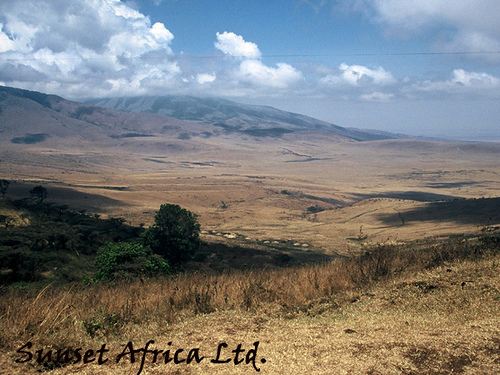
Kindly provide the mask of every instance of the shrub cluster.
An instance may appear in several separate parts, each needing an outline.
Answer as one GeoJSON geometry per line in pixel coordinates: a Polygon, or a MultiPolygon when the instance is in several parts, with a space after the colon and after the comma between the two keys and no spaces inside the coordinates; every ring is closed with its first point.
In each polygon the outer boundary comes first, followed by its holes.
{"type": "MultiPolygon", "coordinates": [[[[127,225],[122,218],[101,219],[99,215],[72,211],[68,207],[46,202],[47,190],[40,185],[30,191],[30,198],[13,201],[3,198],[0,202],[0,210],[11,215],[0,215],[0,283],[4,285],[15,283],[51,282],[62,283],[78,281],[90,282],[156,276],[171,273],[173,268],[192,258],[200,244],[199,233],[200,229],[196,215],[176,205],[166,204],[162,205],[155,218],[155,224],[146,230],[142,228],[127,225]]],[[[2,192],[6,191],[7,184],[2,181],[2,192]]]]}
{"type": "Polygon", "coordinates": [[[139,275],[148,277],[171,273],[171,269],[169,263],[162,257],[156,254],[152,254],[151,250],[140,243],[128,243],[126,242],[114,243],[109,242],[99,248],[95,261],[95,265],[97,269],[94,280],[98,281],[102,281],[120,279],[131,279],[139,275]]]}

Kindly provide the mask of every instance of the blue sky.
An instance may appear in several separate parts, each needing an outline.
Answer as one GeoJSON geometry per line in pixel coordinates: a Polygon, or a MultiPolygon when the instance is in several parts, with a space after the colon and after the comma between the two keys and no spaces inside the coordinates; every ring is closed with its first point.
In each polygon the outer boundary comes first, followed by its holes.
{"type": "Polygon", "coordinates": [[[316,117],[342,126],[378,129],[415,135],[442,136],[473,140],[500,140],[500,1],[494,0],[234,0],[1,0],[0,5],[0,84],[51,93],[78,100],[93,97],[127,96],[172,94],[223,97],[244,103],[263,104],[316,117]]]}

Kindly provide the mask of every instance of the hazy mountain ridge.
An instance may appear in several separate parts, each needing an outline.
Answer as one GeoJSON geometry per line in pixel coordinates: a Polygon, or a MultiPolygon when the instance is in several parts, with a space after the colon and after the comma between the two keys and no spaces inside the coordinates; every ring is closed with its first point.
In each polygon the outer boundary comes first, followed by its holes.
{"type": "Polygon", "coordinates": [[[100,139],[104,137],[117,138],[134,134],[141,136],[155,134],[176,126],[179,121],[149,114],[133,114],[67,100],[55,95],[50,95],[37,92],[0,86],[0,132],[5,140],[9,139],[14,143],[39,143],[51,138],[78,138],[91,141],[100,139]]]}
{"type": "Polygon", "coordinates": [[[300,131],[312,131],[325,132],[358,141],[365,141],[400,138],[398,136],[387,133],[364,132],[358,129],[349,129],[313,118],[295,113],[283,111],[272,107],[242,104],[225,99],[211,98],[202,98],[187,96],[158,96],[156,97],[116,98],[102,99],[94,99],[86,102],[99,106],[134,113],[152,113],[184,120],[202,122],[222,128],[225,133],[237,132],[257,137],[270,136],[278,137],[284,134],[300,131]]]}
{"type": "Polygon", "coordinates": [[[12,142],[29,144],[46,142],[54,138],[75,138],[93,141],[105,138],[115,139],[152,136],[161,134],[180,139],[189,139],[193,137],[207,138],[222,135],[249,136],[257,138],[268,137],[278,138],[288,134],[300,133],[303,138],[305,133],[324,134],[354,141],[369,141],[404,138],[398,135],[384,132],[349,129],[310,117],[277,109],[272,107],[241,104],[224,99],[177,96],[95,99],[85,102],[76,102],[54,95],[8,87],[0,87],[0,134],[12,142]]]}

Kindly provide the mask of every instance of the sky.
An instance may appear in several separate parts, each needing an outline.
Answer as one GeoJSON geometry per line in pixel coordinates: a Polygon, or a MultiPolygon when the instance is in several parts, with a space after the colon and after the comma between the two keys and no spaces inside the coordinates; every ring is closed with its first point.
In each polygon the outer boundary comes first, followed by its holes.
{"type": "Polygon", "coordinates": [[[121,0],[0,0],[0,84],[59,95],[74,100],[102,97],[156,95],[185,95],[221,97],[244,103],[267,105],[315,117],[341,126],[374,129],[406,134],[472,140],[500,141],[500,1],[494,0],[121,0]]]}

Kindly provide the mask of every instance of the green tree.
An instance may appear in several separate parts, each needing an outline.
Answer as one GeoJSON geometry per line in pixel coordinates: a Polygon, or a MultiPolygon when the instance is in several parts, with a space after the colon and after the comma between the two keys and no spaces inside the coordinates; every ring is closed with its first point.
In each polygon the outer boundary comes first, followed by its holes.
{"type": "Polygon", "coordinates": [[[156,276],[164,274],[168,274],[172,271],[167,261],[160,256],[152,253],[150,249],[146,248],[141,243],[129,243],[123,242],[115,243],[109,242],[99,248],[94,262],[97,269],[95,276],[95,280],[100,281],[106,281],[118,279],[129,279],[141,276],[156,276]]]}
{"type": "Polygon", "coordinates": [[[2,196],[2,198],[4,198],[7,190],[10,184],[10,182],[8,180],[2,179],[0,181],[0,193],[2,196]]]}
{"type": "Polygon", "coordinates": [[[147,229],[144,235],[144,244],[150,247],[154,253],[161,255],[172,265],[177,265],[191,259],[199,247],[201,242],[199,236],[200,230],[200,226],[197,220],[197,215],[177,205],[171,204],[163,204],[155,216],[155,224],[147,229]]]}
{"type": "Polygon", "coordinates": [[[37,198],[39,201],[39,203],[42,203],[43,201],[47,196],[47,189],[40,185],[35,187],[29,192],[31,197],[33,198],[37,198]]]}

